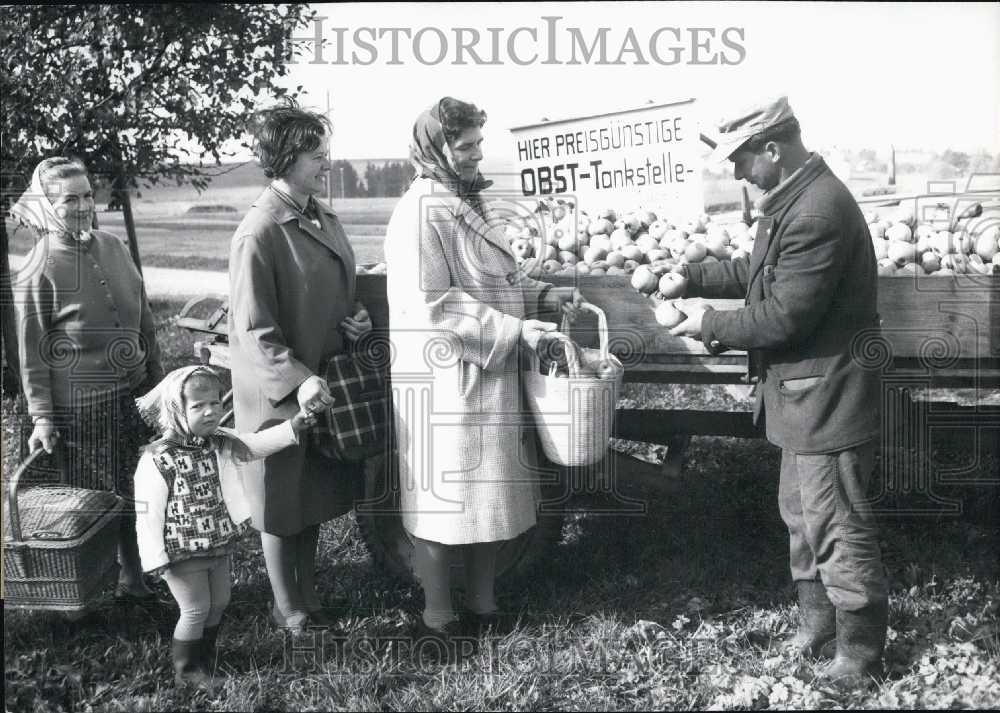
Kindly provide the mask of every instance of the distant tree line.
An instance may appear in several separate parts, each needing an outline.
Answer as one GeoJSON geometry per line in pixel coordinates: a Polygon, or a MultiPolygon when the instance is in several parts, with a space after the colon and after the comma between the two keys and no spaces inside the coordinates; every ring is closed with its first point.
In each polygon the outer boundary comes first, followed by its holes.
{"type": "Polygon", "coordinates": [[[351,162],[344,160],[335,160],[332,165],[330,176],[333,198],[344,197],[348,198],[359,197],[400,197],[409,186],[415,173],[414,169],[408,162],[398,161],[390,161],[380,164],[369,162],[366,167],[364,177],[360,177],[351,162]]]}

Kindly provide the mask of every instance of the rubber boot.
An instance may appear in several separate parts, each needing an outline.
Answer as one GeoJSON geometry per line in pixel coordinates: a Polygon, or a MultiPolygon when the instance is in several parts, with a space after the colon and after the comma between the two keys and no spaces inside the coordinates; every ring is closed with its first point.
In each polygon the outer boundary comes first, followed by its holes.
{"type": "Polygon", "coordinates": [[[175,683],[178,687],[187,686],[192,686],[203,689],[209,688],[211,684],[210,679],[203,667],[202,658],[204,643],[203,639],[192,640],[188,641],[173,638],[171,647],[175,677],[175,683]]]}
{"type": "Polygon", "coordinates": [[[837,632],[836,637],[837,645],[835,658],[818,676],[841,688],[853,688],[870,683],[872,678],[883,676],[882,657],[886,639],[888,615],[888,603],[884,601],[854,611],[836,610],[837,632]]]}
{"type": "Polygon", "coordinates": [[[219,635],[220,623],[213,626],[205,626],[203,632],[202,662],[206,671],[210,676],[214,675],[216,664],[216,643],[219,635]]]}
{"type": "Polygon", "coordinates": [[[835,639],[837,630],[836,617],[836,610],[827,596],[825,587],[821,580],[797,580],[797,586],[799,609],[799,627],[794,637],[785,643],[783,647],[785,652],[799,656],[818,658],[824,646],[835,639]]]}

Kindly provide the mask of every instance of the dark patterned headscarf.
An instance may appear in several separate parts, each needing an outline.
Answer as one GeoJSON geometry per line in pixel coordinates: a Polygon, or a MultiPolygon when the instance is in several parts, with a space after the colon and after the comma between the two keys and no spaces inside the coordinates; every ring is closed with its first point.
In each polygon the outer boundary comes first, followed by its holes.
{"type": "Polygon", "coordinates": [[[486,180],[478,171],[472,183],[466,184],[451,165],[445,152],[446,139],[441,121],[441,103],[443,99],[421,113],[414,125],[412,139],[410,146],[410,160],[415,169],[417,177],[431,178],[459,197],[465,197],[476,194],[492,185],[492,181],[486,180]]]}

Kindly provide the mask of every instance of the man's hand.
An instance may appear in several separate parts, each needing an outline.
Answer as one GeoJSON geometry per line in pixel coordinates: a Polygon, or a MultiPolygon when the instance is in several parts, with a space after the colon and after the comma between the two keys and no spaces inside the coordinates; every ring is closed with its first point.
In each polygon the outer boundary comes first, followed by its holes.
{"type": "Polygon", "coordinates": [[[679,308],[687,317],[684,321],[669,330],[669,333],[673,336],[680,336],[687,337],[698,340],[702,339],[702,322],[705,313],[713,308],[700,299],[692,300],[681,300],[679,308]]]}
{"type": "Polygon", "coordinates": [[[569,286],[563,287],[552,287],[546,293],[542,301],[541,310],[550,313],[561,313],[566,316],[570,323],[574,322],[580,312],[580,304],[585,301],[582,293],[576,288],[569,286]]]}

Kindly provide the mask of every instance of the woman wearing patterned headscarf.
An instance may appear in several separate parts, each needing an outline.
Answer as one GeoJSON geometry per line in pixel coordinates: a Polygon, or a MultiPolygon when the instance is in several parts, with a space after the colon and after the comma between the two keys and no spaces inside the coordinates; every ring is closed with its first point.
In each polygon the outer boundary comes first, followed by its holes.
{"type": "Polygon", "coordinates": [[[115,491],[128,501],[119,546],[120,574],[117,594],[120,599],[152,601],[155,597],[142,580],[136,543],[131,482],[140,449],[150,435],[135,408],[134,396],[163,376],[153,319],[141,276],[123,242],[113,234],[92,229],[95,207],[92,188],[85,167],[76,161],[60,157],[45,159],[34,170],[31,186],[10,210],[18,222],[12,240],[23,230],[35,244],[16,276],[14,287],[21,376],[27,419],[21,434],[21,456],[42,447],[49,454],[61,439],[62,475],[70,486],[115,491]]]}
{"type": "Polygon", "coordinates": [[[519,271],[497,216],[480,193],[491,185],[479,172],[485,113],[473,105],[447,96],[417,117],[409,153],[417,175],[395,210],[388,226],[385,246],[391,337],[395,354],[391,368],[396,417],[403,525],[414,541],[414,567],[426,597],[420,630],[446,638],[464,630],[460,618],[480,629],[497,624],[494,585],[497,549],[503,542],[517,537],[535,525],[539,474],[533,440],[521,398],[518,349],[521,345],[534,349],[557,325],[530,318],[541,314],[558,315],[562,309],[573,317],[582,298],[578,291],[535,281],[519,271]],[[461,615],[457,615],[450,596],[450,568],[460,560],[464,565],[466,597],[461,615]]]}

